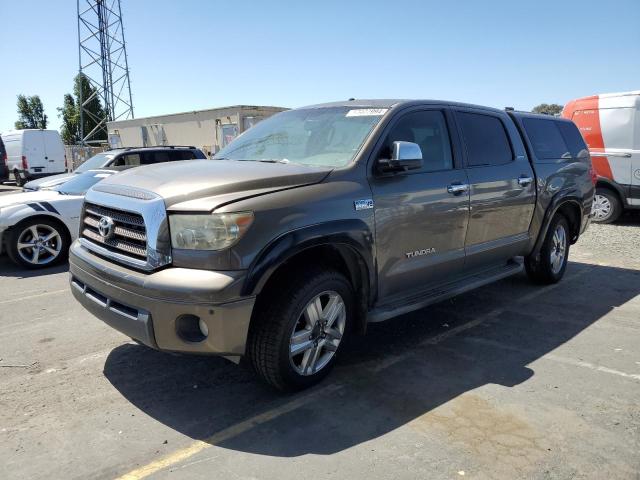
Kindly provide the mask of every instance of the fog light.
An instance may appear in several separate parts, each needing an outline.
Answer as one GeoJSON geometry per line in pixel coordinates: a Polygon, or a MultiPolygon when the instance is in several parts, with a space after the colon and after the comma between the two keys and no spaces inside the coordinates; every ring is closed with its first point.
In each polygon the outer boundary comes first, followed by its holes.
{"type": "Polygon", "coordinates": [[[206,339],[208,332],[207,326],[198,316],[189,314],[179,316],[176,320],[176,332],[180,338],[188,342],[200,342],[206,339]]]}
{"type": "Polygon", "coordinates": [[[208,327],[206,323],[201,319],[200,318],[198,324],[200,331],[204,337],[207,337],[209,332],[208,331],[208,327]]]}

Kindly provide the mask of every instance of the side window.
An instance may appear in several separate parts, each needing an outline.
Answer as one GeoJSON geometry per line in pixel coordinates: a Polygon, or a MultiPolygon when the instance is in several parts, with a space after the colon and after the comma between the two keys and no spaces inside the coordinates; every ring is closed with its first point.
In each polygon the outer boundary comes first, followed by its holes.
{"type": "Polygon", "coordinates": [[[589,153],[584,140],[575,124],[567,122],[555,122],[561,133],[569,149],[570,154],[574,158],[583,158],[587,157],[589,153]]]}
{"type": "Polygon", "coordinates": [[[170,152],[170,161],[172,161],[187,160],[196,158],[192,150],[175,150],[170,152]]]}
{"type": "Polygon", "coordinates": [[[490,115],[464,112],[459,112],[458,114],[467,150],[469,166],[482,166],[501,165],[511,162],[514,158],[510,143],[502,121],[498,118],[490,115]]]}
{"type": "Polygon", "coordinates": [[[523,124],[526,132],[531,142],[534,151],[537,158],[542,160],[547,159],[555,159],[570,158],[572,155],[558,127],[559,122],[549,119],[523,118],[523,124]]]}
{"type": "Polygon", "coordinates": [[[165,151],[150,151],[145,153],[145,158],[144,156],[143,164],[150,164],[161,163],[170,161],[169,152],[165,151]]]}
{"type": "Polygon", "coordinates": [[[453,165],[452,151],[446,122],[443,112],[435,110],[410,113],[404,116],[396,123],[387,137],[380,157],[390,158],[393,141],[404,141],[416,143],[420,146],[423,158],[423,168],[415,172],[425,172],[452,169],[453,165]]]}
{"type": "Polygon", "coordinates": [[[118,157],[113,161],[112,166],[127,166],[132,165],[136,166],[140,165],[140,154],[128,154],[124,155],[118,157]]]}
{"type": "Polygon", "coordinates": [[[123,163],[119,163],[119,165],[134,166],[139,166],[141,163],[140,154],[128,154],[118,159],[123,163]]]}

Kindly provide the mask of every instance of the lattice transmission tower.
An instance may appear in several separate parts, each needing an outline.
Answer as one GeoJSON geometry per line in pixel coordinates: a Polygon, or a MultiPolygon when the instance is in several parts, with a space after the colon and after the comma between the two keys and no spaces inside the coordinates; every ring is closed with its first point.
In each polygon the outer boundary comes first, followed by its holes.
{"type": "Polygon", "coordinates": [[[134,118],[133,106],[120,0],[77,0],[79,67],[79,73],[87,79],[92,88],[88,98],[82,98],[84,89],[80,87],[80,132],[81,144],[100,143],[106,141],[106,122],[134,118]],[[98,115],[86,107],[91,105],[95,106],[95,97],[99,98],[104,110],[98,115]]]}

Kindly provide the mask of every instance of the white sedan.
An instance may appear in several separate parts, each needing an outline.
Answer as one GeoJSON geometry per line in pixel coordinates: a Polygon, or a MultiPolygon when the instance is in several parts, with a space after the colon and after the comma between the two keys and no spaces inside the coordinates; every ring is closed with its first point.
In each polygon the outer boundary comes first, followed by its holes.
{"type": "Polygon", "coordinates": [[[77,236],[82,205],[86,191],[95,184],[121,170],[91,170],[76,176],[63,184],[47,190],[0,195],[0,254],[5,250],[11,260],[18,265],[30,268],[41,268],[57,264],[66,260],[71,243],[77,236]]]}

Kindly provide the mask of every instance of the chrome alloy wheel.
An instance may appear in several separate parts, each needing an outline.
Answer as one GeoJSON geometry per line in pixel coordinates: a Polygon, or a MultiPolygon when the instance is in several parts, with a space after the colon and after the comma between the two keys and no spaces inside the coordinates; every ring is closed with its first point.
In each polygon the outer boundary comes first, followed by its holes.
{"type": "Polygon", "coordinates": [[[336,291],[325,291],[314,297],[303,309],[294,327],[290,337],[289,358],[292,366],[300,375],[308,376],[318,372],[328,364],[333,357],[343,337],[346,323],[346,307],[343,299],[336,291]]]}
{"type": "Polygon", "coordinates": [[[37,224],[28,227],[20,233],[17,243],[17,251],[20,257],[26,262],[35,265],[45,265],[54,261],[60,255],[62,247],[62,238],[59,232],[49,225],[37,224]]]}
{"type": "Polygon", "coordinates": [[[613,207],[609,199],[605,195],[596,194],[594,197],[594,201],[592,207],[592,212],[594,216],[594,221],[603,221],[607,219],[612,214],[613,207]]]}
{"type": "Polygon", "coordinates": [[[567,244],[567,238],[565,229],[562,224],[558,224],[553,235],[550,255],[551,269],[554,274],[558,274],[562,268],[565,260],[567,244]]]}

